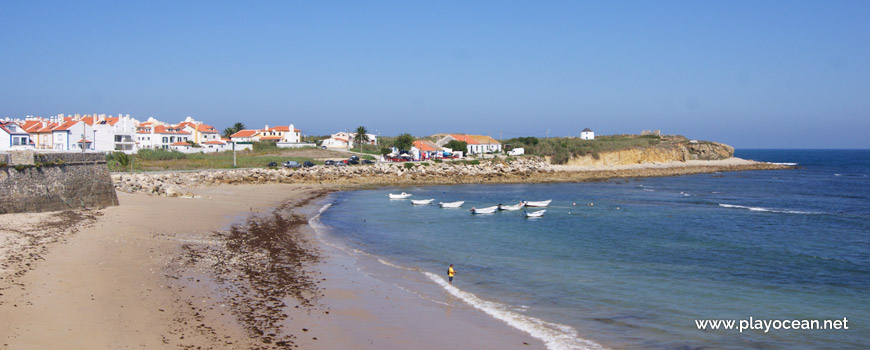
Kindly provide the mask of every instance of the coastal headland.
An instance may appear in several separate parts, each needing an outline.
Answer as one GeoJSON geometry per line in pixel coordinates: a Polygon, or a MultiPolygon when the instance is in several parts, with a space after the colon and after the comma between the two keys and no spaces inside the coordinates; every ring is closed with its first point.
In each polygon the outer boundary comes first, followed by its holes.
{"type": "Polygon", "coordinates": [[[116,188],[124,192],[175,197],[193,196],[186,188],[225,184],[249,184],[282,183],[348,186],[385,186],[496,183],[533,183],[589,181],[613,178],[673,176],[730,171],[773,170],[791,169],[795,166],[752,161],[736,158],[717,160],[698,160],[622,165],[590,166],[552,165],[539,157],[526,157],[509,161],[501,159],[483,160],[472,162],[449,162],[381,163],[369,166],[320,166],[309,168],[287,169],[261,169],[211,170],[180,172],[164,172],[112,175],[116,188]]]}

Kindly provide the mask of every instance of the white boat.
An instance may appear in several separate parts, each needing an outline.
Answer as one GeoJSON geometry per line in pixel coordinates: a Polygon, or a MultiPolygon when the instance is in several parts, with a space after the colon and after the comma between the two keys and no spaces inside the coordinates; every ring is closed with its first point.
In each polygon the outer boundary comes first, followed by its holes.
{"type": "Polygon", "coordinates": [[[391,193],[387,196],[391,199],[406,199],[413,195],[411,194],[403,192],[399,194],[395,194],[391,193]]]}
{"type": "Polygon", "coordinates": [[[443,208],[457,208],[461,207],[464,203],[464,201],[456,201],[458,202],[454,202],[442,203],[444,202],[439,203],[439,206],[443,208]]]}
{"type": "Polygon", "coordinates": [[[492,207],[480,208],[472,208],[471,210],[472,214],[490,214],[494,213],[498,210],[498,206],[490,206],[492,207]]]}
{"type": "Polygon", "coordinates": [[[523,212],[526,217],[539,217],[543,216],[546,211],[547,210],[541,210],[533,212],[529,212],[523,211],[523,212]]]}
{"type": "Polygon", "coordinates": [[[430,204],[435,200],[433,199],[427,199],[423,200],[411,200],[412,204],[415,205],[426,205],[430,204]]]}
{"type": "Polygon", "coordinates": [[[525,203],[521,202],[521,203],[514,205],[503,205],[499,204],[498,209],[501,210],[505,210],[512,211],[519,210],[525,206],[525,203]]]}
{"type": "Polygon", "coordinates": [[[525,206],[532,207],[547,207],[550,203],[553,200],[548,200],[544,201],[532,201],[524,202],[525,206]]]}

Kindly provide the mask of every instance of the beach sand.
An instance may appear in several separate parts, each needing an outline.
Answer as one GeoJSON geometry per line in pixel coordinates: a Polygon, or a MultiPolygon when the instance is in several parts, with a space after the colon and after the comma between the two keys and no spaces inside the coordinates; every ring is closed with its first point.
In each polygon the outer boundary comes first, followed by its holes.
{"type": "Polygon", "coordinates": [[[333,189],[315,186],[269,184],[265,185],[227,185],[192,189],[200,198],[184,199],[118,193],[120,206],[98,210],[32,214],[5,214],[0,229],[0,349],[124,349],[128,348],[257,349],[309,348],[400,349],[476,348],[481,349],[543,349],[545,344],[467,305],[415,271],[389,268],[372,257],[342,247],[308,225],[333,189]]]}

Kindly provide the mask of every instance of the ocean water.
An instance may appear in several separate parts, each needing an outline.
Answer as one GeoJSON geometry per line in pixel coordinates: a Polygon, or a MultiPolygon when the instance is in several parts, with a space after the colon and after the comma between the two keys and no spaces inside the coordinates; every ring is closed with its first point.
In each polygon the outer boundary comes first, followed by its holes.
{"type": "Polygon", "coordinates": [[[798,170],[737,172],[658,178],[620,179],[597,182],[550,184],[470,185],[389,188],[338,193],[320,219],[336,239],[397,265],[421,270],[434,284],[499,319],[542,339],[553,349],[616,348],[639,349],[766,349],[865,348],[870,341],[870,161],[870,150],[737,150],[736,156],[755,160],[799,164],[798,170]],[[698,330],[696,319],[766,320],[848,320],[849,330],[698,330]],[[467,209],[515,202],[553,199],[544,217],[529,219],[517,211],[472,216],[467,209]],[[412,206],[409,200],[389,200],[386,193],[411,192],[414,199],[434,198],[436,202],[467,201],[461,209],[443,209],[436,205],[412,206]],[[452,288],[444,283],[446,267],[453,262],[458,272],[452,288]]]}

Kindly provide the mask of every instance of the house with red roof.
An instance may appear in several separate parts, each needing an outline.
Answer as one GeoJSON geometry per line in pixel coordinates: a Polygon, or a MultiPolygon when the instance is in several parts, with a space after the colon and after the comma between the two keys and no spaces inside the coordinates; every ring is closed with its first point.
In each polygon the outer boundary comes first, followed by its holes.
{"type": "Polygon", "coordinates": [[[153,124],[144,126],[140,124],[136,132],[136,136],[139,148],[160,149],[170,150],[172,144],[179,142],[186,142],[191,139],[191,134],[176,126],[159,125],[153,124]]]}
{"type": "Polygon", "coordinates": [[[30,139],[30,135],[19,125],[14,122],[0,122],[0,150],[4,151],[9,150],[20,150],[33,149],[34,145],[30,139]]]}
{"type": "Polygon", "coordinates": [[[442,147],[451,141],[454,140],[467,143],[466,154],[472,154],[495,153],[501,152],[502,146],[500,142],[489,136],[477,135],[455,134],[448,134],[436,142],[436,145],[442,147]]]}
{"type": "Polygon", "coordinates": [[[247,143],[259,141],[259,130],[251,129],[247,129],[245,130],[241,130],[231,135],[230,136],[230,140],[237,143],[247,143]]]}
{"type": "Polygon", "coordinates": [[[77,142],[82,139],[86,139],[88,134],[92,131],[85,122],[81,121],[80,119],[70,118],[59,123],[57,126],[52,129],[52,149],[59,151],[81,151],[83,146],[87,146],[87,143],[77,142]]]}
{"type": "MultiPolygon", "coordinates": [[[[339,132],[331,135],[330,139],[323,140],[321,145],[330,148],[349,148],[353,146],[355,136],[356,138],[356,133],[350,132],[339,132]]],[[[377,136],[373,134],[367,133],[366,136],[368,141],[365,143],[371,145],[377,145],[377,136]]]]}

